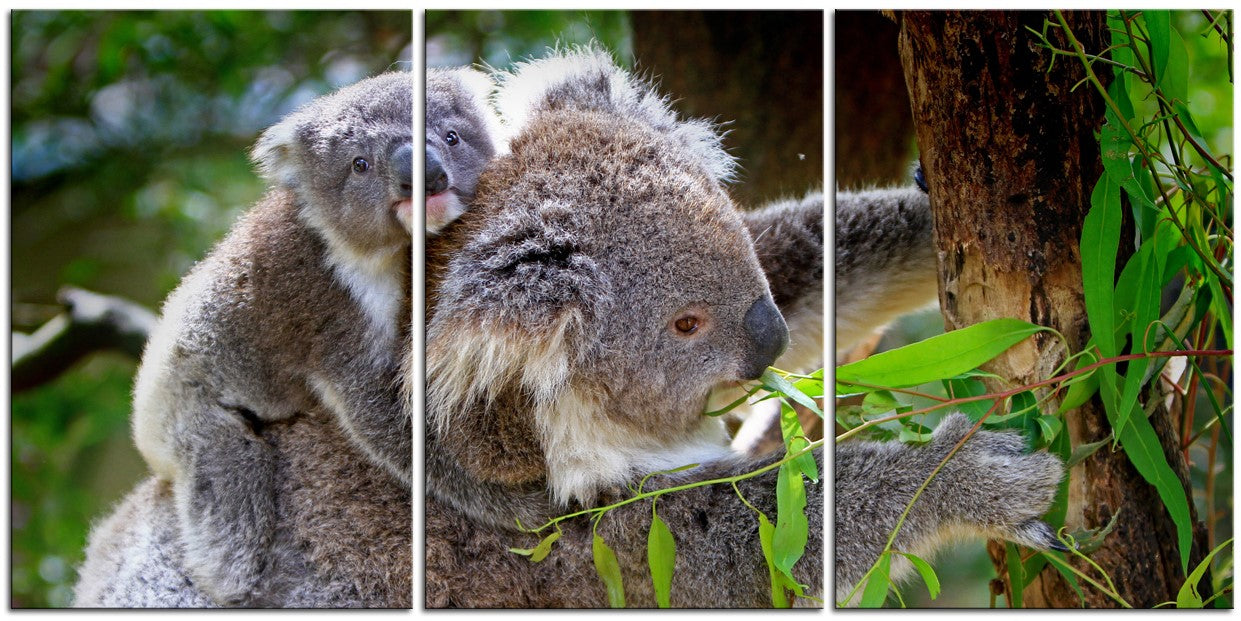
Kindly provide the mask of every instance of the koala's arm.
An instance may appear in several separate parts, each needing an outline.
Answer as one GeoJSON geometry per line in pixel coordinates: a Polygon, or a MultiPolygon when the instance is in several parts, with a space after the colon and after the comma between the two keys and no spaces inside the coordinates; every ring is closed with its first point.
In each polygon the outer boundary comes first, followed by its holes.
{"type": "MultiPolygon", "coordinates": [[[[900,529],[892,548],[926,559],[954,536],[971,535],[1008,540],[1038,549],[1061,549],[1052,531],[1039,517],[1049,509],[1065,469],[1058,459],[1044,452],[1027,453],[1024,439],[1016,433],[979,431],[952,457],[921,494],[900,529]]],[[[974,424],[963,414],[952,414],[936,428],[929,443],[917,446],[894,442],[881,443],[858,441],[841,443],[835,450],[835,596],[840,604],[878,558],[904,510],[917,489],[974,424]]],[[[891,564],[891,577],[895,581],[911,573],[911,563],[898,555],[891,564]]],[[[855,605],[863,589],[859,589],[849,604],[855,605]]]]}
{"type": "MultiPolygon", "coordinates": [[[[651,501],[635,502],[610,511],[592,532],[590,519],[582,517],[560,523],[561,534],[547,559],[536,563],[507,549],[533,547],[548,533],[528,534],[506,527],[484,525],[460,512],[446,507],[442,498],[428,497],[426,513],[426,601],[428,607],[607,607],[609,599],[593,564],[592,535],[596,531],[617,557],[628,607],[656,607],[647,556],[648,536],[652,519],[651,501]]],[[[770,580],[759,537],[759,517],[738,498],[731,485],[717,484],[664,494],[655,502],[655,510],[677,543],[670,604],[674,607],[707,608],[763,608],[772,607],[770,580]]],[[[793,573],[811,597],[821,597],[824,591],[823,556],[824,512],[823,483],[806,482],[808,537],[805,554],[793,567],[793,573]]],[[[764,460],[714,462],[677,475],[654,477],[644,487],[649,490],[750,472],[779,458],[773,455],[764,460]]],[[[776,522],[776,469],[737,483],[747,502],[776,522]]],[[[600,505],[628,498],[628,492],[618,490],[595,503],[600,505]]],[[[814,600],[798,600],[798,605],[815,605],[814,600]]],[[[549,515],[569,513],[568,507],[549,515]]],[[[822,466],[822,450],[815,455],[822,466]]]]}
{"type": "Polygon", "coordinates": [[[768,282],[774,301],[784,317],[790,334],[789,347],[776,364],[780,368],[797,371],[821,367],[824,329],[823,310],[823,232],[824,202],[822,193],[813,193],[800,200],[778,202],[741,214],[754,242],[755,251],[768,282]]]}
{"type": "MultiPolygon", "coordinates": [[[[666,494],[655,503],[655,510],[675,537],[677,555],[671,595],[672,605],[680,607],[772,607],[770,581],[758,533],[759,519],[756,513],[739,499],[732,485],[717,484],[666,494]]],[[[811,598],[822,598],[824,591],[824,477],[817,483],[804,478],[808,537],[804,554],[793,566],[793,575],[811,598]]],[[[598,531],[606,537],[613,531],[628,541],[628,570],[626,587],[645,591],[650,585],[649,571],[646,567],[646,542],[651,520],[651,504],[641,501],[628,506],[614,518],[604,518],[598,531]]],[[[688,477],[666,477],[665,481],[653,480],[647,483],[646,490],[683,484],[687,480],[707,480],[743,474],[777,461],[783,454],[773,454],[761,460],[733,460],[707,464],[687,473],[688,477]]],[[[773,469],[755,477],[739,481],[736,486],[748,503],[764,513],[773,526],[777,520],[776,494],[778,470],[773,469]]],[[[826,474],[823,450],[814,453],[822,474],[826,474]]],[[[798,600],[797,605],[819,605],[812,600],[798,600]]]]}
{"type": "Polygon", "coordinates": [[[927,194],[912,187],[837,193],[835,221],[835,267],[836,353],[847,351],[872,332],[903,314],[930,304],[937,298],[937,272],[929,198],[927,194]]]}

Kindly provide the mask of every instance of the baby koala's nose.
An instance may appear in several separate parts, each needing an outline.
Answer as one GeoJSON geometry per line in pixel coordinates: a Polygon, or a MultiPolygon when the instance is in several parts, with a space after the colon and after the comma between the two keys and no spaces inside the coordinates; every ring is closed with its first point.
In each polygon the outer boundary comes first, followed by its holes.
{"type": "Polygon", "coordinates": [[[429,148],[426,150],[425,171],[425,192],[428,197],[445,191],[448,187],[448,176],[442,161],[434,149],[429,148]]]}

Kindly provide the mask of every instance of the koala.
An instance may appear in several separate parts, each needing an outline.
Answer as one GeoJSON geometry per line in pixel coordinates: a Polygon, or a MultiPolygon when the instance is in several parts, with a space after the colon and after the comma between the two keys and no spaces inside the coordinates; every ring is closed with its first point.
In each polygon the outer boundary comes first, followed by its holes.
{"type": "Polygon", "coordinates": [[[486,73],[467,67],[451,69],[427,69],[426,88],[425,226],[427,235],[435,235],[448,223],[460,216],[473,196],[479,176],[487,163],[506,148],[503,128],[489,101],[494,85],[486,73]]]}
{"type": "MultiPolygon", "coordinates": [[[[696,468],[647,480],[646,489],[743,473],[777,460],[779,455],[750,460],[731,451],[721,420],[702,416],[708,397],[717,388],[756,378],[790,346],[787,326],[756,250],[756,237],[725,191],[735,163],[721,147],[719,133],[708,122],[680,119],[654,88],[620,68],[600,49],[560,51],[499,76],[497,100],[502,119],[516,130],[507,153],[495,159],[482,175],[471,208],[427,243],[426,604],[430,607],[594,607],[608,605],[591,557],[592,526],[586,519],[567,522],[550,558],[537,564],[506,549],[533,545],[541,538],[516,528],[622,496],[646,474],[696,463],[696,468]]],[[[708,486],[663,496],[656,509],[678,539],[673,606],[770,606],[770,582],[758,537],[757,518],[729,486],[708,486]]],[[[644,502],[613,510],[596,529],[618,556],[629,605],[654,606],[645,553],[652,508],[644,502]]],[[[793,569],[810,594],[822,594],[822,485],[807,483],[809,539],[805,556],[793,569]]],[[[775,469],[737,484],[749,503],[775,518],[775,469]]],[[[780,233],[773,230],[761,239],[777,250],[780,233]]],[[[788,299],[787,308],[813,307],[813,303],[788,299]]]]}
{"type": "MultiPolygon", "coordinates": [[[[264,426],[262,437],[272,445],[275,463],[274,486],[277,520],[274,540],[260,574],[268,605],[295,608],[411,608],[413,564],[410,487],[394,479],[381,464],[374,463],[331,413],[320,407],[264,426]]],[[[186,555],[186,535],[178,515],[172,483],[153,476],[136,486],[111,512],[92,527],[74,591],[74,607],[111,607],[206,608],[223,605],[205,592],[190,571],[186,555]]]]}
{"type": "MultiPolygon", "coordinates": [[[[835,269],[836,351],[838,356],[898,316],[936,301],[937,275],[927,183],[920,166],[914,172],[915,187],[836,193],[835,269]]],[[[951,541],[971,536],[1003,539],[1038,549],[1064,549],[1048,526],[1038,518],[1050,507],[1065,470],[1059,459],[1044,452],[1027,454],[1022,436],[1011,432],[977,431],[934,478],[916,502],[894,542],[894,548],[926,559],[951,541]]],[[[857,604],[862,590],[848,596],[881,553],[897,521],[916,491],[949,452],[975,425],[961,413],[947,415],[926,445],[848,441],[837,445],[835,453],[835,596],[839,605],[857,604]]],[[[890,576],[898,581],[911,573],[912,565],[900,555],[893,559],[890,576]]]]}
{"type": "Polygon", "coordinates": [[[269,605],[280,597],[258,581],[273,543],[276,514],[273,448],[263,434],[265,426],[320,408],[327,409],[367,456],[403,485],[411,483],[412,406],[401,397],[402,370],[409,348],[412,227],[412,81],[409,73],[387,73],[358,83],[311,102],[262,134],[252,154],[273,189],[246,213],[211,253],[188,273],[163,306],[161,318],[145,349],[134,390],[134,438],[139,450],[159,479],[170,482],[185,547],[185,566],[196,585],[221,605],[269,605]]]}

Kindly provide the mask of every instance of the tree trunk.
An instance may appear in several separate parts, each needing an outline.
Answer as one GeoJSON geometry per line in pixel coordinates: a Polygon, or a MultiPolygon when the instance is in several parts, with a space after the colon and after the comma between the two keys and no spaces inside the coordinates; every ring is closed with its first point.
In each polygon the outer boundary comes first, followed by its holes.
{"type": "Polygon", "coordinates": [[[819,11],[635,11],[631,13],[634,53],[640,70],[659,78],[662,91],[677,99],[676,109],[683,115],[729,122],[725,145],[740,160],[739,182],[730,191],[745,208],[778,198],[804,195],[809,190],[822,188],[823,154],[823,13],[819,11]]]}
{"type": "MultiPolygon", "coordinates": [[[[900,49],[922,161],[930,186],[939,261],[941,307],[948,331],[1002,316],[1019,318],[1059,330],[1077,352],[1089,338],[1082,287],[1079,239],[1091,192],[1102,170],[1096,132],[1103,121],[1104,103],[1088,83],[1072,90],[1085,75],[1080,63],[1060,57],[1048,71],[1052,56],[1026,27],[1041,32],[1045,20],[1057,23],[1053,14],[1044,12],[906,12],[901,15],[900,49]]],[[[1110,575],[1122,597],[1137,608],[1174,600],[1183,580],[1173,523],[1154,489],[1133,469],[1124,452],[1103,448],[1071,470],[1067,522],[1069,528],[1099,528],[1119,513],[1115,529],[1090,557],[1110,575]]],[[[1055,337],[1042,332],[993,361],[987,368],[1017,386],[1049,377],[1067,355],[1055,337]]],[[[1023,593],[1026,607],[1078,607],[1081,601],[1050,565],[1023,593]]],[[[1111,430],[1097,399],[1064,417],[1072,446],[1103,439],[1111,430]]],[[[1103,12],[1068,12],[1065,19],[1088,54],[1101,52],[1109,39],[1103,12]]],[[[1166,411],[1159,409],[1151,418],[1173,466],[1185,476],[1186,464],[1174,448],[1179,443],[1166,411]]],[[[1110,607],[1117,603],[1082,581],[1087,607],[1110,607]]],[[[999,573],[1006,579],[1002,545],[988,546],[999,573]]],[[[1190,567],[1203,557],[1204,531],[1198,532],[1190,567]]],[[[1061,49],[1072,47],[1056,28],[1047,29],[1061,49]]],[[[1055,413],[1055,400],[1045,405],[1045,412],[1055,413]]],[[[1074,563],[1090,575],[1095,572],[1083,563],[1074,563]]]]}

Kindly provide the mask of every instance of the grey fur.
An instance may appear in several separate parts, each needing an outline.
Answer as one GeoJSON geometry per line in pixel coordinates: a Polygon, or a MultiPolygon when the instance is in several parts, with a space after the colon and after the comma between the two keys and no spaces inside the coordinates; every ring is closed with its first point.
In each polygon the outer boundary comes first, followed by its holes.
{"type": "Polygon", "coordinates": [[[341,427],[373,463],[380,464],[397,480],[409,485],[411,461],[411,406],[400,397],[401,370],[408,348],[411,237],[408,212],[412,198],[412,81],[408,73],[393,73],[366,80],[314,101],[262,134],[253,155],[274,186],[266,198],[250,210],[207,258],[193,268],[165,303],[161,320],[146,349],[135,388],[135,441],[158,477],[171,482],[179,522],[184,568],[197,587],[219,605],[272,605],[283,600],[292,586],[260,581],[275,561],[269,554],[277,545],[276,458],[263,427],[313,409],[332,411],[341,427]]]}
{"type": "MultiPolygon", "coordinates": [[[[274,466],[273,503],[277,508],[277,530],[258,580],[267,587],[263,605],[290,607],[410,607],[412,603],[412,546],[410,490],[369,459],[338,426],[332,413],[313,411],[265,426],[263,437],[271,444],[274,466]]],[[[172,485],[152,476],[124,498],[110,516],[93,527],[75,591],[75,607],[148,607],[177,608],[218,606],[187,570],[184,531],[177,515],[172,485]]]]}
{"type": "MultiPolygon", "coordinates": [[[[508,552],[508,547],[533,545],[539,538],[516,530],[515,519],[532,526],[551,516],[620,497],[647,472],[693,463],[703,464],[693,470],[648,481],[647,488],[746,472],[774,459],[750,460],[729,453],[720,421],[701,416],[710,391],[729,382],[754,377],[778,357],[786,336],[748,227],[722,188],[733,166],[709,125],[679,120],[653,88],[620,69],[601,51],[587,49],[554,54],[503,76],[497,100],[518,134],[482,176],[472,209],[428,243],[428,385],[426,583],[428,607],[605,606],[606,596],[591,563],[591,527],[582,519],[567,524],[550,557],[538,564],[508,552]],[[698,331],[686,338],[675,327],[690,314],[702,320],[698,331]]],[[[678,540],[673,606],[770,606],[770,584],[757,536],[757,518],[729,486],[710,486],[663,497],[656,508],[678,540]]],[[[654,606],[644,551],[651,506],[641,503],[612,512],[597,529],[618,556],[630,606],[654,606]]],[[[810,542],[795,571],[811,593],[822,594],[822,487],[807,483],[810,542]]],[[[775,515],[775,470],[739,484],[747,499],[770,517],[775,515]]]]}
{"type": "Polygon", "coordinates": [[[901,315],[934,302],[937,298],[937,276],[929,196],[912,186],[908,188],[877,189],[859,192],[837,192],[835,218],[835,298],[836,320],[835,350],[837,354],[847,351],[875,330],[901,315]]]}
{"type": "Polygon", "coordinates": [[[449,69],[431,68],[427,70],[426,87],[425,135],[426,149],[425,202],[426,234],[435,234],[462,213],[473,198],[479,175],[490,160],[507,148],[504,130],[490,102],[494,84],[486,73],[467,67],[449,69]]]}
{"type": "MultiPolygon", "coordinates": [[[[892,547],[925,559],[951,540],[970,536],[1005,539],[1041,550],[1058,545],[1051,529],[1039,518],[1049,508],[1065,469],[1058,458],[1044,452],[1028,453],[1019,433],[977,431],[933,479],[913,506],[892,547]]],[[[924,446],[913,446],[897,442],[845,442],[837,447],[835,459],[835,594],[840,604],[876,560],[917,488],[927,479],[952,447],[973,427],[973,422],[959,412],[944,419],[924,446]]],[[[890,576],[895,582],[910,574],[912,565],[899,554],[894,558],[890,576]]],[[[848,603],[856,605],[861,589],[848,603]]]]}

